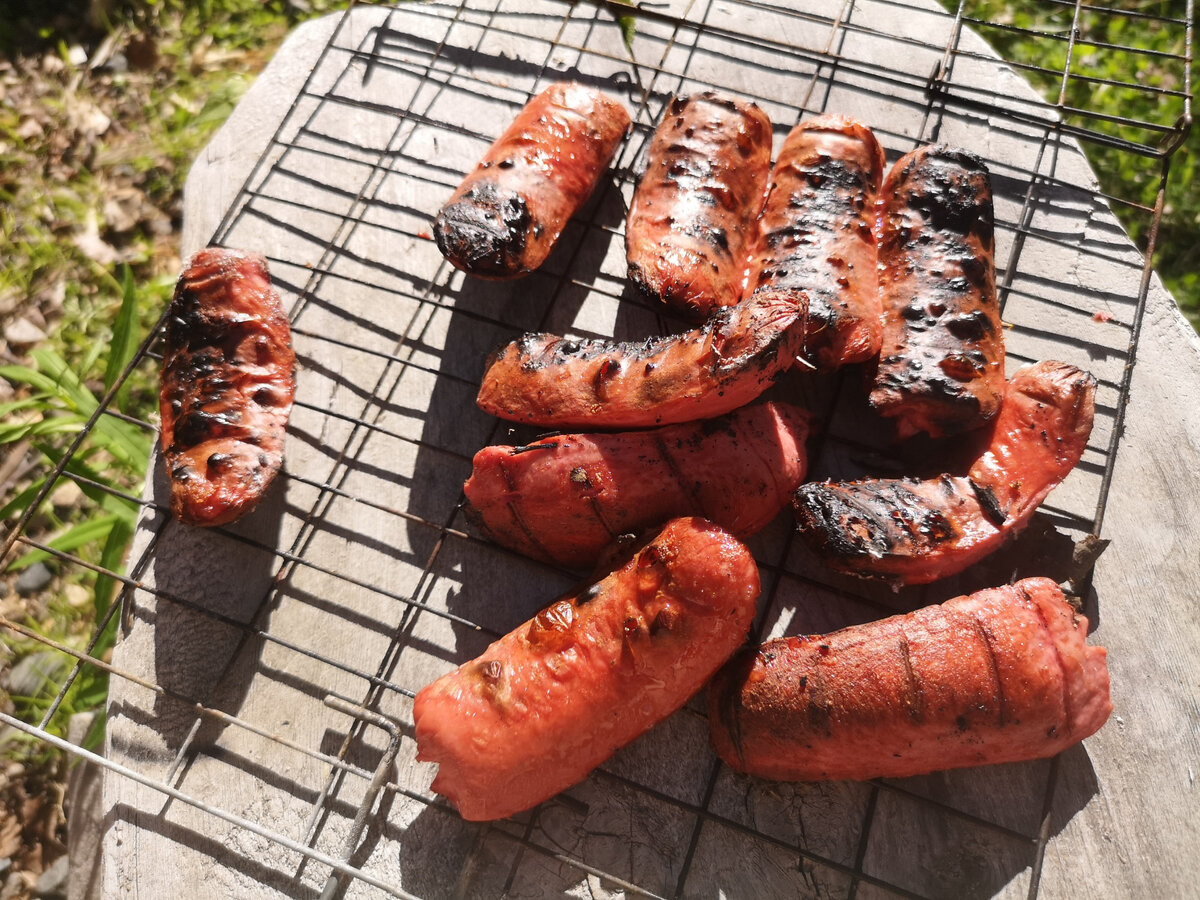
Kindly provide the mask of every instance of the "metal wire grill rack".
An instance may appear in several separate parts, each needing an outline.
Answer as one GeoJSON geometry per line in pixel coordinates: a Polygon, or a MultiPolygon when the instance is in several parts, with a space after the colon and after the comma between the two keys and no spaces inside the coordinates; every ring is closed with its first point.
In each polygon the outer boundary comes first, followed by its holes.
{"type": "MultiPolygon", "coordinates": [[[[160,471],[141,499],[141,525],[125,572],[112,571],[32,536],[32,510],[9,531],[4,550],[44,549],[66,570],[89,570],[121,584],[121,597],[82,649],[48,641],[26,623],[0,621],[14,639],[40,641],[69,660],[38,724],[0,714],[0,721],[105,767],[111,842],[106,887],[128,874],[131,830],[151,833],[221,865],[207,874],[223,895],[249,884],[287,896],[535,896],[586,891],[667,897],[730,893],[753,880],[767,895],[922,896],[996,893],[1012,883],[1036,897],[1042,857],[1065,810],[1082,801],[1077,753],[1039,764],[861,785],[768,785],[731,775],[709,754],[701,706],[694,704],[618,755],[581,786],[514,820],[469,827],[427,788],[433,773],[412,758],[410,700],[431,674],[466,660],[576,580],[493,547],[470,533],[460,514],[461,486],[479,446],[529,436],[478,413],[472,402],[486,352],[525,329],[633,339],[677,327],[625,286],[621,226],[646,142],[673,93],[714,86],[758,101],[782,134],[800,118],[825,110],[849,112],[874,127],[891,158],[936,139],[975,148],[992,166],[1010,367],[1051,356],[1089,367],[1100,381],[1098,422],[1084,460],[1015,549],[941,585],[892,593],[821,574],[781,519],[751,543],[765,578],[757,635],[828,630],[1006,580],[1015,572],[1080,578],[1068,565],[1073,537],[1100,533],[1162,208],[1100,193],[1074,141],[1096,142],[1151,161],[1163,186],[1190,125],[1191,9],[1168,19],[1064,2],[1065,30],[1043,33],[1047,63],[1005,70],[975,32],[1012,28],[937,7],[886,0],[798,3],[711,1],[639,5],[464,0],[353,9],[330,26],[322,51],[211,234],[211,243],[264,251],[289,303],[301,373],[282,488],[248,521],[209,533],[182,528],[166,515],[160,471]],[[625,100],[636,121],[612,171],[543,269],[516,284],[473,283],[443,262],[428,236],[430,216],[521,105],[548,82],[566,76],[594,82],[625,100]],[[1180,32],[1180,53],[1155,56],[1173,87],[1097,76],[1087,58],[1135,49],[1088,39],[1088,21],[1108,15],[1180,32]],[[64,741],[57,723],[72,685],[85,670],[110,673],[109,730],[105,757],[64,741]],[[1153,115],[1113,120],[1067,101],[1075,81],[1154,98],[1153,115]],[[1147,254],[1132,247],[1107,207],[1115,199],[1150,220],[1147,254]],[[1061,80],[1059,103],[1044,103],[1021,81],[1021,74],[1061,80]],[[123,637],[110,662],[94,651],[120,611],[123,637]],[[918,832],[928,840],[912,853],[897,849],[918,832]],[[622,17],[634,16],[633,45],[623,42],[622,17]]],[[[843,476],[912,461],[886,459],[852,376],[791,383],[824,423],[811,463],[814,476],[843,476]]],[[[70,465],[113,406],[117,383],[44,485],[42,501],[63,478],[100,490],[70,465]]],[[[155,366],[157,332],[148,338],[133,366],[155,366]]]]}

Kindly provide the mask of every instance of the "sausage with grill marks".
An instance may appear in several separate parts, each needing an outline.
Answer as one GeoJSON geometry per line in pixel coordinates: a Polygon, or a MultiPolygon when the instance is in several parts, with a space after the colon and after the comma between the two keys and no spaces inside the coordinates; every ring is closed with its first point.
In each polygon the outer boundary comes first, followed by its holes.
{"type": "Polygon", "coordinates": [[[562,598],[490,646],[482,655],[420,690],[412,706],[418,759],[440,764],[432,788],[452,801],[466,820],[491,820],[526,810],[579,782],[617,750],[684,705],[744,641],[754,615],[760,587],[758,568],[746,547],[703,518],[673,519],[609,574],[581,592],[562,598]]]}
{"type": "Polygon", "coordinates": [[[880,577],[898,585],[927,583],[956,573],[991,553],[1022,529],[1047,495],[1074,468],[1084,452],[1093,425],[1095,380],[1090,374],[1068,364],[1048,360],[1019,370],[1008,383],[1000,413],[993,423],[989,444],[964,477],[946,474],[934,479],[866,479],[856,482],[803,484],[792,501],[802,538],[825,563],[836,570],[863,577],[880,577]]]}
{"type": "Polygon", "coordinates": [[[810,417],[806,410],[783,403],[765,403],[747,407],[715,419],[632,432],[569,434],[548,437],[524,446],[489,446],[476,453],[472,474],[464,486],[469,520],[488,537],[527,556],[570,567],[591,566],[617,537],[687,514],[702,515],[743,540],[763,528],[784,508],[806,472],[806,442],[810,417]]]}
{"type": "Polygon", "coordinates": [[[576,427],[610,429],[647,427],[714,417],[741,407],[758,397],[783,372],[794,365],[803,345],[807,306],[806,298],[752,297],[735,306],[720,308],[701,326],[683,334],[650,338],[640,343],[569,339],[550,334],[528,334],[498,351],[490,360],[476,400],[481,409],[500,418],[560,429],[576,427]]]}
{"type": "Polygon", "coordinates": [[[895,419],[899,439],[921,432],[940,438],[980,427],[998,412],[1004,390],[1004,343],[995,284],[993,207],[989,172],[980,158],[964,150],[938,146],[920,148],[899,159],[887,175],[880,193],[877,229],[880,290],[883,314],[882,347],[869,402],[884,416],[895,419]]]}
{"type": "Polygon", "coordinates": [[[820,372],[873,359],[879,354],[882,328],[874,228],[876,202],[884,165],[884,152],[870,129],[851,119],[836,115],[825,115],[799,123],[788,135],[772,170],[770,187],[761,220],[755,292],[806,293],[810,302],[804,357],[820,372]]]}
{"type": "Polygon", "coordinates": [[[631,121],[622,103],[591,87],[572,82],[553,84],[532,99],[491,147],[438,213],[433,230],[435,240],[444,257],[459,269],[479,277],[499,279],[519,277],[541,266],[570,218],[586,202],[610,162],[631,121]]]}
{"type": "Polygon", "coordinates": [[[282,466],[284,437],[295,389],[295,360],[288,321],[262,256],[212,246],[194,255],[177,283],[166,324],[160,396],[162,449],[170,482],[170,504],[174,516],[188,524],[210,526],[230,523],[255,508],[282,466]]]}
{"type": "Polygon", "coordinates": [[[718,307],[736,304],[747,290],[751,257],[755,253],[756,222],[763,204],[772,147],[772,129],[767,115],[756,105],[711,90],[672,99],[651,140],[646,167],[633,196],[626,222],[626,247],[629,278],[649,296],[693,319],[702,319],[718,307]]]}
{"type": "Polygon", "coordinates": [[[1074,612],[1053,580],[1033,578],[946,601],[942,604],[828,634],[772,640],[738,655],[714,678],[709,689],[709,720],[712,742],[719,756],[735,770],[771,779],[794,781],[857,780],[918,775],[945,769],[1037,759],[1055,755],[1098,731],[1112,710],[1105,648],[1086,645],[1087,620],[1074,612]]]}

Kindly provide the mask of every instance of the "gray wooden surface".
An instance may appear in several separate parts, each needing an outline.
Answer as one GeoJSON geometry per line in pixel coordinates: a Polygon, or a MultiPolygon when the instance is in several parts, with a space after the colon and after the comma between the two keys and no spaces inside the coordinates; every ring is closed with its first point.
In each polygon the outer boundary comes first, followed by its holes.
{"type": "MultiPolygon", "coordinates": [[[[184,252],[220,241],[266,253],[293,313],[300,370],[283,483],[255,514],[227,531],[191,530],[147,513],[132,558],[145,589],[131,598],[113,664],[132,678],[112,678],[106,755],[152,785],[111,770],[104,776],[104,897],[317,897],[331,868],[271,838],[276,834],[338,860],[388,734],[326,704],[327,694],[372,707],[400,723],[400,752],[350,862],[357,871],[344,896],[383,897],[391,886],[419,896],[604,897],[647,893],[693,897],[994,896],[1195,896],[1200,870],[1196,804],[1198,629],[1192,612],[1200,517],[1200,343],[1157,280],[1152,281],[1118,455],[1108,456],[1142,262],[1103,203],[1080,149],[1012,116],[931,107],[918,83],[937,60],[951,21],[928,4],[853,3],[850,21],[870,24],[833,35],[843,62],[814,81],[803,57],[781,63],[755,36],[823,52],[830,28],[736,4],[669,5],[704,30],[640,22],[632,66],[613,19],[588,7],[530,0],[524,4],[366,8],[301,27],[288,41],[196,164],[186,190],[184,252]],[[998,265],[1007,267],[1031,176],[1041,174],[1011,283],[1009,365],[1052,356],[1087,367],[1100,379],[1098,427],[1080,469],[1049,499],[1048,510],[1070,544],[1073,524],[1091,521],[1106,468],[1113,477],[1101,535],[1110,541],[1087,599],[1093,642],[1108,646],[1116,712],[1101,732],[1057,760],[971,770],[881,784],[777,785],[732,775],[715,764],[697,703],[680,712],[558,799],[510,822],[468,826],[429,793],[434,768],[414,762],[409,695],[527,617],[574,580],[470,539],[456,507],[473,451],[508,434],[471,404],[486,352],[522,329],[644,336],[661,324],[624,294],[621,223],[631,179],[605,184],[542,273],[512,284],[473,283],[443,265],[427,234],[429,218],[487,143],[469,132],[498,133],[529,92],[565,72],[605,82],[640,113],[617,170],[635,173],[648,132],[670,92],[713,84],[760,98],[781,138],[801,105],[855,115],[876,129],[891,159],[934,136],[979,152],[991,163],[997,186],[998,265]],[[371,71],[350,49],[375,47],[381,25],[396,44],[371,71]],[[910,72],[910,82],[880,83],[885,71],[910,72]]],[[[796,542],[786,513],[752,543],[764,570],[763,634],[819,631],[949,595],[1043,562],[1028,543],[1000,564],[918,593],[868,591],[861,602],[833,598],[796,542]]],[[[950,83],[983,88],[997,108],[1042,110],[1032,91],[998,60],[958,56],[950,83]]],[[[828,383],[792,388],[831,412],[830,433],[871,442],[873,425],[848,398],[833,406],[828,383]]],[[[814,472],[851,471],[855,459],[832,440],[814,472]]],[[[163,499],[161,465],[147,496],[163,499]]],[[[987,54],[969,34],[963,47],[987,54]]]]}

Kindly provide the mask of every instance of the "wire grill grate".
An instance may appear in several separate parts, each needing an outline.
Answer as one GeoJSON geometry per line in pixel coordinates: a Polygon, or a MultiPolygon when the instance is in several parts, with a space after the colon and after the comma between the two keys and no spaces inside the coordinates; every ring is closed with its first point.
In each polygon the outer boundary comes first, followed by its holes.
{"type": "MultiPolygon", "coordinates": [[[[467,531],[458,506],[477,448],[530,436],[475,411],[473,400],[485,353],[525,329],[635,338],[676,327],[625,287],[621,222],[647,140],[673,93],[714,86],[757,100],[782,134],[801,117],[827,109],[852,113],[874,127],[891,158],[935,139],[973,147],[990,161],[996,194],[998,272],[1009,330],[1009,367],[1053,356],[1090,368],[1100,381],[1097,425],[1081,466],[1045,505],[1041,520],[1073,538],[1100,531],[1151,269],[1114,220],[1073,140],[1091,141],[1154,160],[1164,180],[1190,123],[1190,3],[1186,17],[1160,18],[1065,3],[1066,30],[1041,35],[1061,66],[1020,66],[1031,77],[1061,79],[1059,105],[1046,105],[998,63],[972,30],[1011,29],[966,15],[883,0],[801,4],[698,2],[639,6],[631,60],[618,21],[628,6],[526,1],[357,8],[334,23],[308,77],[211,233],[212,243],[263,250],[290,308],[301,373],[282,489],[247,522],[211,533],[184,530],[166,515],[160,472],[141,499],[142,517],[127,574],[110,571],[32,537],[28,516],[10,530],[5,546],[48,551],[64,569],[89,569],[120,584],[123,640],[110,663],[90,655],[107,623],[101,621],[86,652],[48,642],[25,624],[0,620],[13,636],[44,642],[71,662],[39,724],[0,719],[59,747],[55,722],[72,682],[86,666],[111,674],[107,760],[66,745],[107,769],[109,806],[117,811],[108,865],[122,870],[124,826],[179,840],[239,878],[287,896],[536,896],[587,889],[651,896],[691,896],[758,882],[785,895],[924,896],[997,891],[1015,880],[1036,897],[1041,859],[1063,806],[1078,802],[1087,758],[1073,752],[1046,763],[865,785],[766,785],[731,775],[710,756],[701,707],[695,703],[612,760],[581,786],[515,820],[469,827],[427,790],[431,774],[412,758],[410,700],[431,675],[474,655],[576,579],[485,544],[467,531]],[[429,218],[506,122],[546,81],[567,76],[595,82],[626,100],[636,122],[612,172],[543,269],[512,285],[472,283],[443,262],[428,236],[429,218]],[[1175,88],[1097,78],[1083,53],[1136,52],[1086,39],[1088,20],[1109,15],[1184,32],[1175,88]],[[1065,86],[1077,80],[1155,98],[1154,118],[1119,120],[1120,138],[1099,129],[1103,116],[1067,104],[1065,86]],[[954,858],[977,866],[933,871],[928,861],[954,858]],[[927,839],[917,853],[903,848],[914,833],[927,839]]],[[[825,578],[780,520],[752,542],[765,579],[758,633],[820,632],[1009,579],[1015,566],[1065,566],[1070,547],[1034,554],[1054,534],[1035,526],[1013,551],[943,584],[897,593],[825,578]]],[[[812,461],[813,475],[841,476],[886,465],[858,408],[861,385],[839,376],[793,386],[826,424],[812,461]]],[[[111,406],[117,383],[41,494],[62,477],[103,490],[67,465],[111,406]]],[[[155,333],[133,365],[155,366],[155,333]]],[[[1156,221],[1161,210],[1130,204],[1156,221]]]]}

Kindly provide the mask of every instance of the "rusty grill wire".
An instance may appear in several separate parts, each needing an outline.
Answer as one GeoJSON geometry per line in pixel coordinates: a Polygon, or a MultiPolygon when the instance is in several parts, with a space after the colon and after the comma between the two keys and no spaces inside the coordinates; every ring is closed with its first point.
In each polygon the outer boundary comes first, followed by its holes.
{"type": "MultiPolygon", "coordinates": [[[[109,778],[127,779],[297,854],[292,873],[264,872],[306,896],[420,895],[422,865],[480,897],[527,890],[528,863],[568,885],[591,879],[638,896],[681,896],[710,876],[716,848],[730,846],[755,861],[782,859],[793,869],[796,894],[834,884],[844,896],[921,896],[953,893],[958,884],[926,870],[881,871],[878,843],[916,817],[944,822],[947,848],[978,842],[997,866],[983,881],[994,891],[1025,869],[1035,897],[1064,758],[1028,766],[1015,775],[1031,808],[1006,818],[984,801],[996,782],[959,778],[878,782],[847,789],[756,786],[756,817],[730,804],[730,774],[714,763],[688,790],[643,782],[621,763],[601,767],[582,794],[572,791],[515,820],[469,828],[424,786],[414,787],[402,762],[412,754],[407,704],[423,684],[406,681],[403,657],[422,616],[440,620],[458,636],[458,648],[444,648],[447,663],[468,657],[524,615],[474,616],[441,602],[436,585],[454,565],[514,566],[513,584],[536,577],[565,586],[572,580],[487,545],[464,528],[457,490],[478,446],[529,436],[472,409],[483,352],[526,329],[591,335],[580,297],[597,296],[622,309],[628,338],[678,327],[629,292],[601,254],[620,242],[623,210],[659,111],[675,90],[720,87],[770,106],[777,137],[802,117],[826,110],[844,83],[867,100],[908,106],[904,134],[874,126],[891,159],[919,144],[953,136],[955,122],[986,114],[1001,138],[1037,142],[1036,165],[1023,169],[990,157],[997,192],[998,280],[1009,330],[1009,369],[1058,349],[1072,359],[1100,358],[1097,426],[1080,468],[1038,514],[1063,534],[1100,534],[1171,161],[1190,129],[1191,2],[1177,19],[1068,3],[1071,27],[1034,36],[1061,66],[1018,65],[1023,74],[1062,82],[1058,105],[1000,94],[957,80],[959,70],[994,61],[967,33],[1015,28],[970,17],[966,4],[947,13],[912,13],[950,23],[945,42],[876,30],[871,11],[905,4],[851,0],[803,11],[782,3],[693,2],[684,9],[543,1],[522,4],[428,3],[381,10],[365,34],[340,20],[300,93],[212,237],[212,243],[269,249],[275,283],[294,300],[291,315],[301,368],[338,382],[329,359],[372,359],[374,383],[340,385],[357,399],[357,412],[334,412],[328,398],[297,393],[297,411],[337,437],[324,470],[288,464],[281,478],[308,501],[277,545],[236,528],[222,530],[212,544],[267,559],[271,579],[247,617],[148,579],[164,543],[175,547],[160,489],[124,498],[142,505],[140,541],[123,574],[53,548],[27,533],[33,515],[61,478],[111,491],[67,470],[101,416],[117,415],[112,398],[136,367],[156,367],[158,328],[74,442],[4,546],[48,551],[64,570],[89,570],[119,582],[122,594],[83,650],[51,641],[24,623],[0,621],[11,634],[40,642],[74,660],[42,718],[34,725],[0,714],[2,722],[106,768],[109,778]],[[563,73],[596,80],[620,95],[635,114],[634,129],[598,195],[572,224],[547,268],[528,277],[529,308],[520,312],[511,295],[469,281],[429,254],[428,218],[463,174],[463,164],[442,162],[438,147],[458,145],[462,159],[474,158],[507,121],[456,119],[452,111],[485,101],[514,112],[547,81],[563,73]],[[107,672],[114,687],[141,690],[187,714],[166,770],[138,770],[64,741],[52,725],[84,666],[107,672]],[[237,635],[209,691],[163,683],[91,655],[118,609],[129,627],[141,594],[155,598],[159,617],[185,613],[237,635]],[[238,731],[262,745],[262,759],[303,758],[327,773],[319,782],[284,786],[309,809],[300,829],[224,807],[188,790],[187,774],[201,759],[222,757],[213,728],[238,731]],[[259,657],[305,660],[358,686],[358,692],[323,690],[315,677],[296,689],[336,716],[340,738],[315,745],[295,740],[223,697],[218,686],[239,666],[259,657]],[[301,574],[379,598],[395,610],[386,649],[377,660],[336,657],[318,635],[299,638],[271,626],[282,595],[301,574]],[[554,821],[587,817],[589,798],[607,790],[627,794],[681,826],[667,876],[614,871],[610,857],[586,842],[559,847],[554,821]],[[1137,50],[1088,40],[1089,19],[1126,16],[1130,27],[1176,28],[1183,37],[1181,55],[1154,54],[1156,64],[1177,75],[1174,87],[1096,76],[1086,57],[1137,50]],[[1055,166],[1069,138],[1116,148],[1157,167],[1160,189],[1155,206],[1078,189],[1055,166]],[[404,807],[437,821],[425,831],[464,849],[457,871],[412,855],[401,874],[377,864],[378,841],[414,842],[418,829],[396,825],[386,811],[404,807]],[[1058,232],[1042,218],[1063,204],[1091,220],[1105,203],[1121,204],[1149,222],[1147,254],[1130,253],[1120,230],[1101,220],[1099,241],[1058,232]],[[1064,293],[1050,275],[1022,265],[1034,245],[1073,247],[1112,275],[1111,287],[1064,293]],[[364,450],[378,440],[411,450],[427,468],[393,473],[414,483],[407,505],[363,488],[360,470],[380,463],[364,450]],[[1155,120],[1119,119],[1065,104],[1065,88],[1072,79],[1157,100],[1155,120]],[[391,529],[406,531],[421,551],[411,584],[389,585],[357,559],[387,552],[391,529]],[[933,61],[923,72],[882,65],[843,53],[855,41],[874,41],[933,61]],[[836,846],[806,832],[805,802],[847,818],[848,839],[836,846]],[[754,80],[713,81],[740,65],[792,80],[790,96],[755,95],[754,80]],[[368,311],[343,309],[339,297],[352,290],[409,311],[372,322],[368,311]],[[344,105],[375,118],[370,135],[346,135],[326,127],[344,105]],[[462,348],[425,343],[433,321],[451,312],[462,348]],[[738,31],[739,16],[752,14],[777,23],[788,40],[738,31]],[[636,13],[638,64],[631,64],[616,19],[636,13]],[[320,563],[314,548],[334,534],[346,544],[346,554],[320,563]],[[435,405],[461,411],[454,426],[426,427],[435,405]],[[424,410],[403,408],[422,379],[432,383],[424,410]],[[1048,309],[1064,326],[1054,335],[1027,323],[1048,309]],[[363,340],[337,335],[328,318],[352,320],[363,340]],[[422,493],[417,482],[446,471],[440,487],[422,493]],[[356,528],[355,515],[383,525],[382,532],[356,528]],[[433,206],[413,208],[397,198],[428,197],[433,206]],[[517,56],[495,53],[496,41],[522,48],[517,56]],[[1101,329],[1089,326],[1098,310],[1114,315],[1101,329]],[[1100,121],[1121,126],[1120,138],[1099,129],[1100,121]],[[397,255],[362,250],[401,247],[397,255]]],[[[783,522],[752,543],[763,571],[765,597],[755,633],[827,630],[1006,580],[1031,545],[942,584],[894,593],[820,575],[783,522]],[[833,595],[842,606],[804,616],[796,601],[833,595]]],[[[888,468],[851,410],[862,387],[841,376],[809,381],[800,389],[825,426],[812,451],[812,478],[888,468]]],[[[694,703],[678,716],[672,739],[703,734],[702,710],[694,703]]],[[[347,629],[384,627],[335,605],[326,611],[347,629]]]]}

